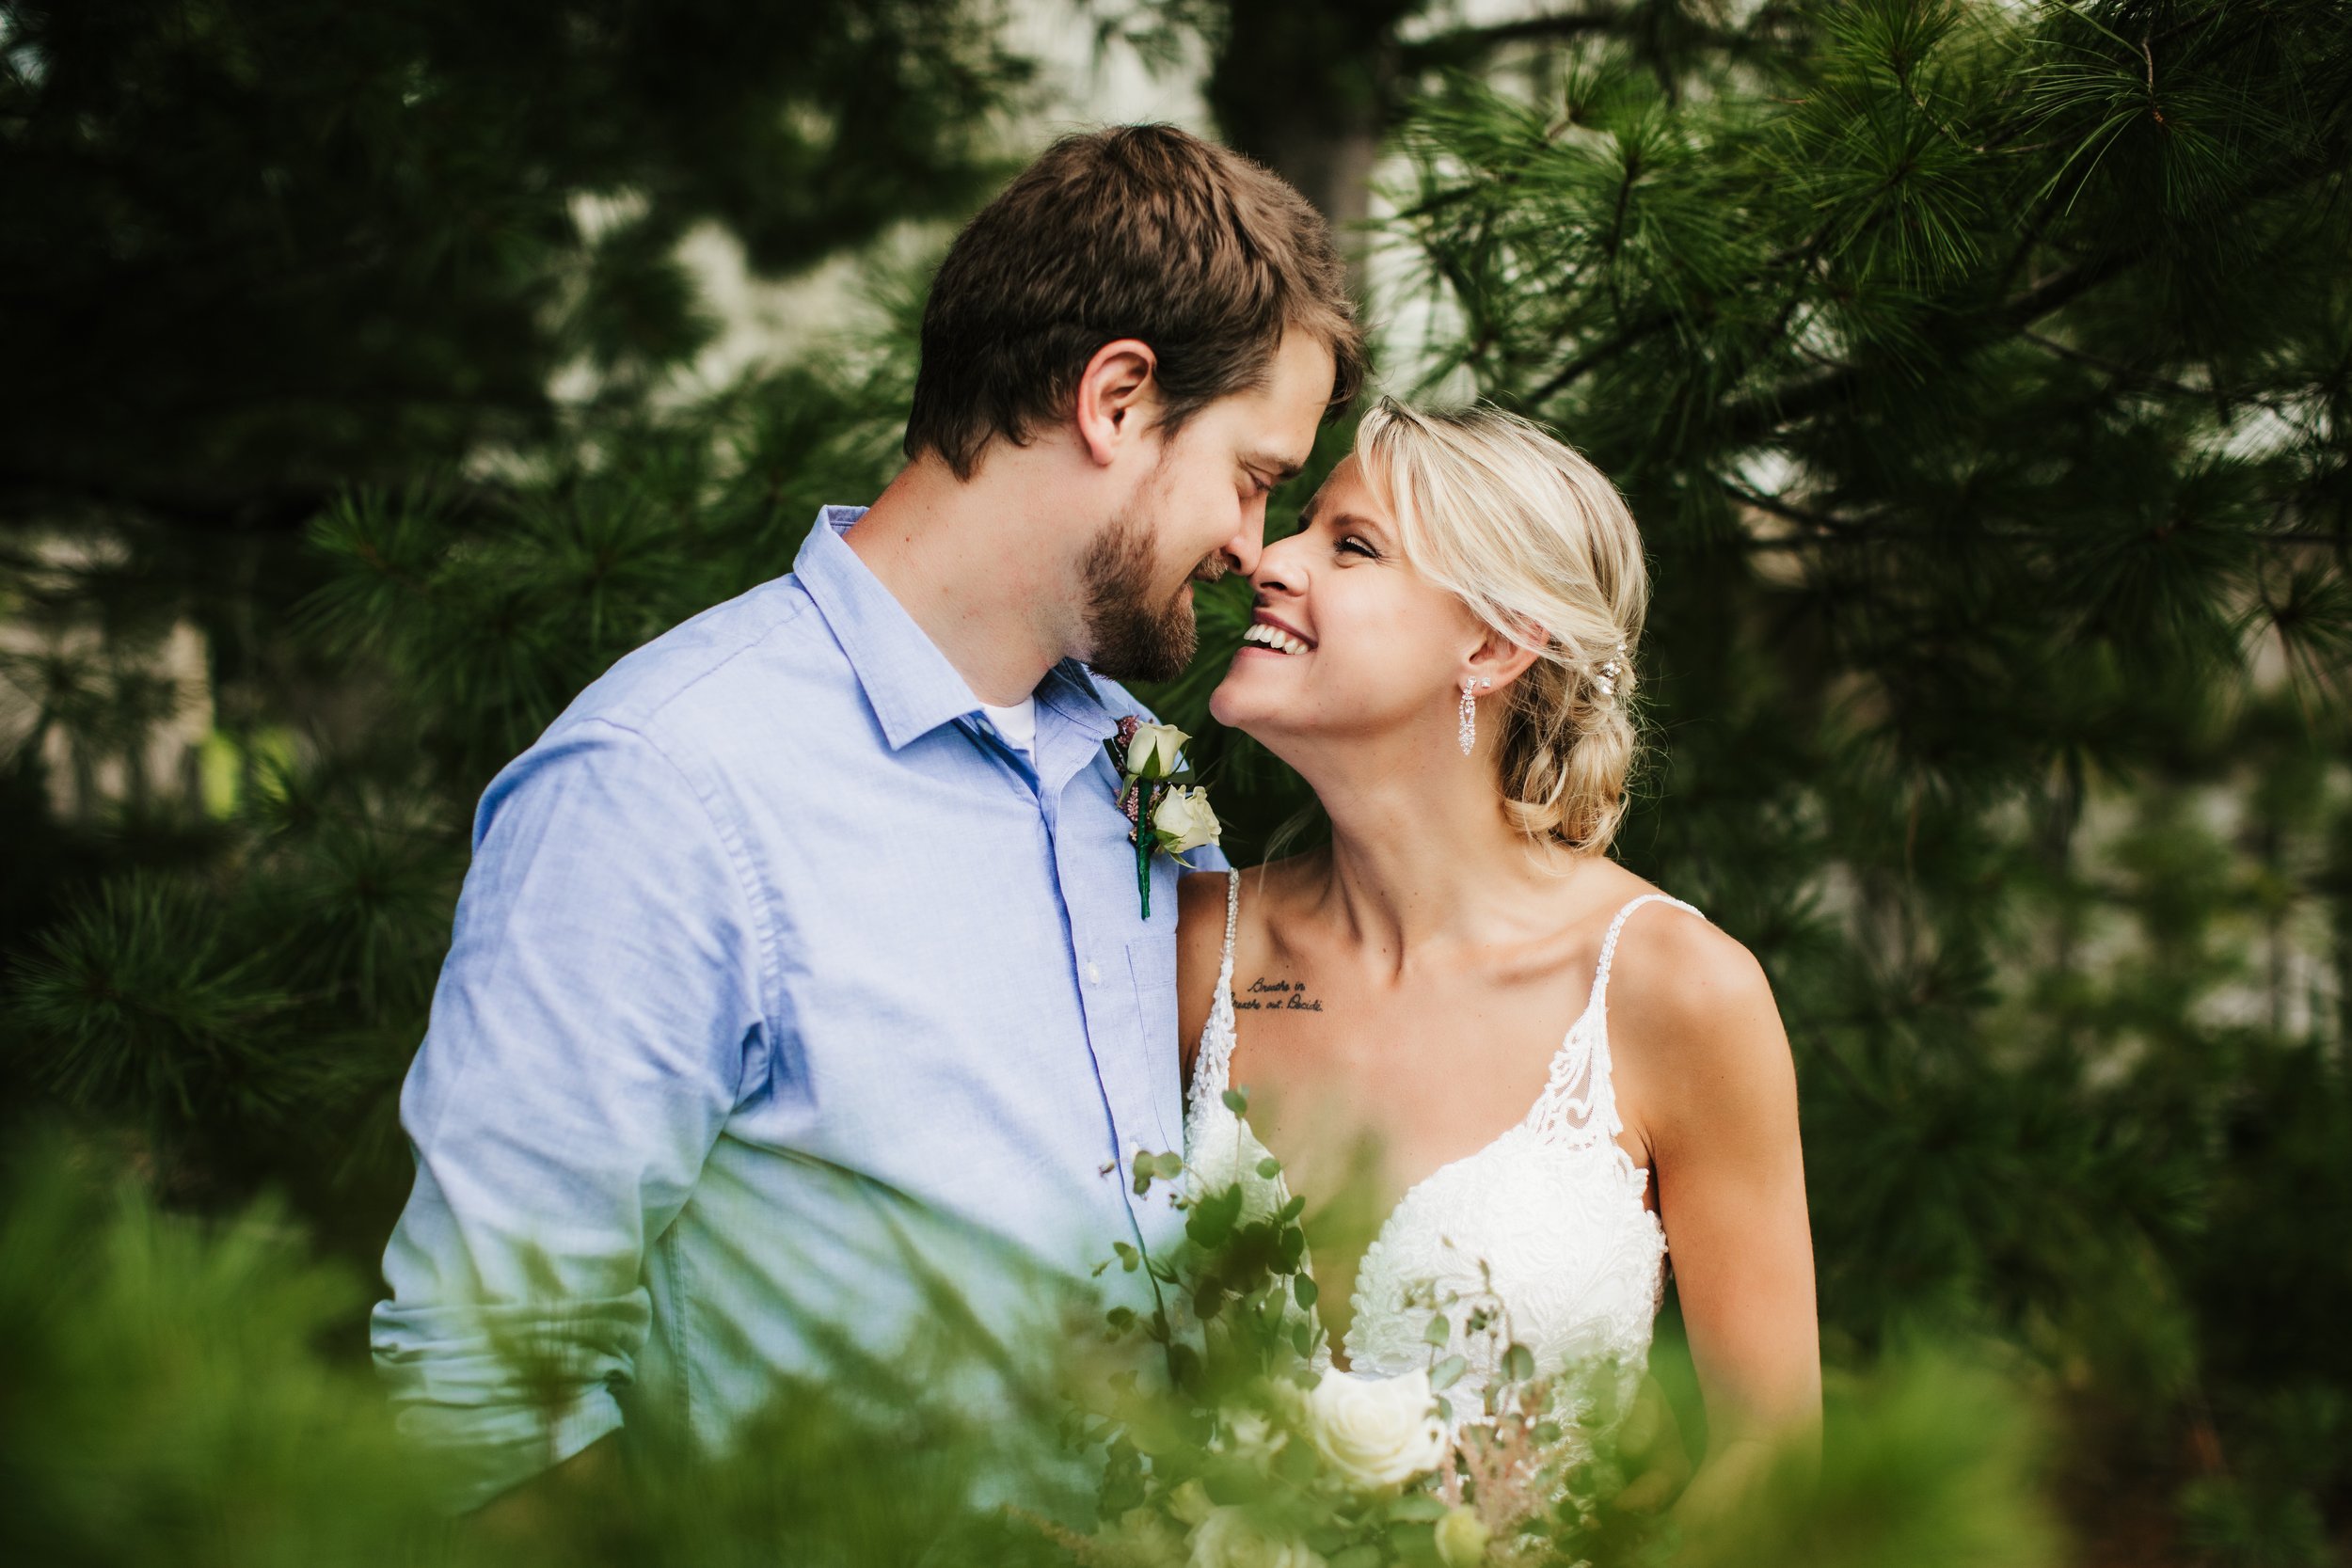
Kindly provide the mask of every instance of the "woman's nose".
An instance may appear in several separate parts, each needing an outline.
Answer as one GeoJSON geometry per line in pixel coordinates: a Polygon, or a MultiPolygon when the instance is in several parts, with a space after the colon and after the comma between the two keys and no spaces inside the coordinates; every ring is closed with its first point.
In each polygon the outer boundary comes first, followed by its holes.
{"type": "Polygon", "coordinates": [[[1251,576],[1252,586],[1262,593],[1296,593],[1305,585],[1304,564],[1292,546],[1304,535],[1294,534],[1285,539],[1267,544],[1262,551],[1257,569],[1251,576]]]}

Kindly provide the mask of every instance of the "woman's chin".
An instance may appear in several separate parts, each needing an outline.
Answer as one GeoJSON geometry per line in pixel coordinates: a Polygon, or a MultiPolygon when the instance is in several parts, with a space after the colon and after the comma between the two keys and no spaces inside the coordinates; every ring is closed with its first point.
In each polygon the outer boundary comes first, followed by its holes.
{"type": "Polygon", "coordinates": [[[1240,728],[1236,716],[1247,705],[1236,703],[1232,696],[1232,676],[1230,673],[1212,692],[1207,706],[1208,713],[1217,723],[1228,728],[1240,728]]]}
{"type": "Polygon", "coordinates": [[[1285,727],[1280,721],[1282,705],[1262,690],[1250,690],[1246,681],[1238,685],[1231,675],[1211,695],[1207,711],[1222,727],[1243,733],[1263,743],[1269,734],[1279,733],[1285,727]]]}
{"type": "Polygon", "coordinates": [[[1238,665],[1231,670],[1210,695],[1208,712],[1221,726],[1247,732],[1266,714],[1265,693],[1249,689],[1254,684],[1238,665]]]}

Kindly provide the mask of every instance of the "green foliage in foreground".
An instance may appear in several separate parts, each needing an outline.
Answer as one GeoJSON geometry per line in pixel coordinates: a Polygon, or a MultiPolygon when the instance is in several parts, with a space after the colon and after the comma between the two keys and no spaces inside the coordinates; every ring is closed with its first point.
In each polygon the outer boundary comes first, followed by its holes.
{"type": "MultiPolygon", "coordinates": [[[[642,1441],[612,1483],[570,1494],[520,1537],[447,1526],[434,1506],[432,1479],[394,1433],[372,1378],[319,1351],[360,1293],[355,1278],[311,1259],[300,1233],[267,1206],[208,1224],[161,1213],[134,1186],[93,1180],[95,1148],[48,1141],[15,1161],[0,1209],[0,1316],[8,1395],[0,1403],[0,1558],[125,1568],[153,1563],[316,1564],[701,1565],[1068,1564],[1070,1529],[1092,1523],[1082,1513],[1055,1528],[1030,1503],[1063,1492],[1062,1477],[1025,1468],[1023,1456],[1051,1446],[998,1411],[957,1414],[895,1399],[874,1401],[860,1383],[789,1386],[724,1459],[695,1458],[642,1441]]],[[[2032,1480],[2042,1438],[2029,1406],[1979,1356],[1913,1350],[1834,1386],[1820,1484],[1776,1486],[1769,1503],[1703,1537],[1644,1517],[1615,1522],[1645,1564],[1760,1568],[2031,1568],[2055,1560],[2052,1528],[2032,1480]]],[[[1216,1501],[1246,1510],[1270,1503],[1279,1481],[1223,1467],[1216,1501]]]]}

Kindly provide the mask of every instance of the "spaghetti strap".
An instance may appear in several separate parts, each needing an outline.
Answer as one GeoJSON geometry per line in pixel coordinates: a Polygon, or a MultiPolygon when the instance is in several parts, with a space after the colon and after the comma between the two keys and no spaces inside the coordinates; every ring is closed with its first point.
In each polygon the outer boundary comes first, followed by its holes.
{"type": "MultiPolygon", "coordinates": [[[[1567,1032],[1549,1067],[1547,1085],[1529,1114],[1528,1122],[1545,1139],[1589,1145],[1613,1139],[1623,1129],[1614,1096],[1606,1014],[1606,991],[1619,938],[1629,915],[1643,904],[1662,900],[1706,919],[1702,911],[1672,895],[1653,892],[1633,898],[1615,914],[1604,937],[1588,1005],[1567,1032]]],[[[1631,1161],[1618,1152],[1629,1173],[1631,1161]]]]}
{"type": "Polygon", "coordinates": [[[1653,892],[1634,897],[1617,912],[1606,933],[1599,956],[1587,1011],[1605,1011],[1607,986],[1612,971],[1615,950],[1622,931],[1630,914],[1644,904],[1661,900],[1705,919],[1704,913],[1690,904],[1661,892],[1653,892]]]}
{"type": "Polygon", "coordinates": [[[1241,871],[1236,868],[1228,868],[1229,882],[1225,927],[1216,1002],[1231,1010],[1231,991],[1235,953],[1240,880],[1241,871]]]}
{"type": "Polygon", "coordinates": [[[1199,1043],[1188,1102],[1200,1098],[1216,1099],[1229,1087],[1230,1058],[1235,1043],[1236,1022],[1232,989],[1237,925],[1240,870],[1229,869],[1226,922],[1218,976],[1212,1007],[1199,1043]]]}

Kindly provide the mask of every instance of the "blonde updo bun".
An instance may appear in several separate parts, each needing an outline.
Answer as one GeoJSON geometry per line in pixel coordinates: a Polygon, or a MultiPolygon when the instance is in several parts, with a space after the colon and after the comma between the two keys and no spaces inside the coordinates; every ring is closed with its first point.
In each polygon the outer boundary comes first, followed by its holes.
{"type": "Polygon", "coordinates": [[[1500,784],[1511,819],[1528,837],[1588,853],[1606,850],[1621,824],[1639,742],[1629,707],[1649,588],[1641,541],[1629,510],[1613,483],[1582,455],[1523,419],[1486,404],[1451,412],[1417,411],[1384,397],[1362,418],[1355,449],[1362,476],[1399,527],[1403,555],[1423,577],[1455,594],[1495,632],[1538,654],[1537,661],[1503,692],[1500,719],[1500,784]]]}

